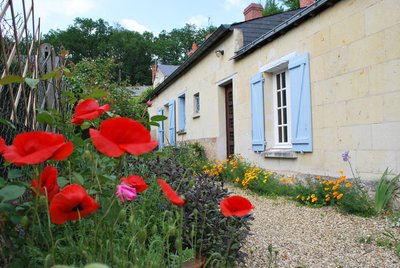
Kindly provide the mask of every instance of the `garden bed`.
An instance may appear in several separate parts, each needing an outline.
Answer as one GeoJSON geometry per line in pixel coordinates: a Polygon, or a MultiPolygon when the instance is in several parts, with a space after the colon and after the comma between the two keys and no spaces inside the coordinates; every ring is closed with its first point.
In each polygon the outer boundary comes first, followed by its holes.
{"type": "Polygon", "coordinates": [[[272,244],[272,265],[274,261],[275,251],[278,251],[276,261],[277,267],[400,267],[400,259],[393,250],[389,248],[394,241],[383,234],[387,230],[397,238],[400,238],[400,228],[392,226],[390,221],[382,217],[366,218],[339,212],[335,207],[327,207],[315,208],[304,206],[300,206],[295,202],[282,198],[272,199],[256,195],[234,187],[228,187],[231,192],[244,196],[250,200],[255,207],[252,213],[255,219],[252,223],[251,230],[252,235],[248,236],[247,243],[245,249],[248,255],[246,262],[246,267],[275,267],[269,264],[271,259],[268,247],[272,244]]]}

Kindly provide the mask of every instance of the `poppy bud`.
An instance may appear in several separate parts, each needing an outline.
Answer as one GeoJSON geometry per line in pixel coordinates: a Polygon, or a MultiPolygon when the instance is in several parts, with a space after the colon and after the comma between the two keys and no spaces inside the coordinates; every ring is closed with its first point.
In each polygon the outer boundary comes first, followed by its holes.
{"type": "Polygon", "coordinates": [[[84,154],[84,158],[87,160],[90,160],[91,158],[91,154],[89,150],[85,150],[83,156],[84,154]]]}
{"type": "Polygon", "coordinates": [[[158,229],[157,225],[153,225],[152,228],[152,234],[155,235],[158,233],[158,229]]]}
{"type": "Polygon", "coordinates": [[[147,233],[146,229],[143,229],[139,231],[137,235],[137,240],[138,238],[139,243],[144,244],[147,238],[147,233]]]}
{"type": "Polygon", "coordinates": [[[132,214],[129,218],[129,223],[132,224],[134,220],[134,216],[132,214]]]}
{"type": "Polygon", "coordinates": [[[29,221],[28,217],[26,215],[22,217],[20,221],[20,224],[25,227],[28,225],[29,221]]]}
{"type": "Polygon", "coordinates": [[[169,225],[168,231],[168,235],[171,236],[175,236],[176,234],[176,227],[173,225],[169,225]]]}
{"type": "Polygon", "coordinates": [[[191,188],[195,185],[195,180],[193,179],[194,180],[190,180],[189,183],[188,187],[191,188]]]}
{"type": "Polygon", "coordinates": [[[118,221],[119,223],[123,223],[126,219],[126,210],[124,209],[122,209],[119,214],[118,221]]]}

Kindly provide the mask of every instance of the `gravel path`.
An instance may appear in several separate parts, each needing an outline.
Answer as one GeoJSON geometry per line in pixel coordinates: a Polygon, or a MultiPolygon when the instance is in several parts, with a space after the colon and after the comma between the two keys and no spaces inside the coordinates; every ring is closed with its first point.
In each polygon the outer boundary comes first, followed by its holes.
{"type": "Polygon", "coordinates": [[[254,220],[251,229],[253,234],[249,236],[245,249],[249,255],[245,267],[268,267],[268,245],[272,243],[273,251],[278,250],[277,267],[380,267],[400,267],[400,258],[392,250],[376,244],[389,240],[382,234],[385,230],[391,232],[400,240],[400,227],[391,227],[391,223],[382,218],[364,218],[352,215],[343,215],[332,207],[314,208],[302,206],[296,206],[296,203],[283,198],[271,199],[254,195],[249,192],[236,188],[229,187],[231,192],[244,196],[250,200],[256,208],[253,211],[254,220]]]}

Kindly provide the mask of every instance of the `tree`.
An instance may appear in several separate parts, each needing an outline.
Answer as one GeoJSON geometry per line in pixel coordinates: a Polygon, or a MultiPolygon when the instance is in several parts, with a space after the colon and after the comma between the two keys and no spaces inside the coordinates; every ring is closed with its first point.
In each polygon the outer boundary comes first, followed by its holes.
{"type": "Polygon", "coordinates": [[[263,11],[263,16],[268,16],[280,13],[281,13],[285,10],[275,1],[277,0],[266,0],[263,11]]]}
{"type": "Polygon", "coordinates": [[[174,29],[170,32],[162,31],[159,36],[154,38],[153,49],[152,48],[153,53],[159,61],[165,64],[169,64],[178,65],[184,62],[188,57],[188,53],[191,49],[193,43],[197,43],[198,45],[204,42],[207,34],[208,33],[213,31],[217,28],[210,26],[204,29],[197,29],[195,25],[186,24],[183,28],[179,29],[174,29]]]}
{"type": "Polygon", "coordinates": [[[281,0],[282,4],[285,6],[285,10],[292,10],[299,9],[300,7],[300,5],[299,0],[281,0]]]}

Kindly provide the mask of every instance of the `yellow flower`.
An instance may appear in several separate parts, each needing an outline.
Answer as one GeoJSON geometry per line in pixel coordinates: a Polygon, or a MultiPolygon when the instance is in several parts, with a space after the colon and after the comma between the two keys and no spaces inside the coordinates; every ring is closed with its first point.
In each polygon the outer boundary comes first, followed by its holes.
{"type": "Polygon", "coordinates": [[[301,196],[301,200],[304,201],[305,199],[304,195],[302,198],[301,196]]]}
{"type": "Polygon", "coordinates": [[[326,194],[325,196],[326,198],[330,197],[330,194],[326,194]]]}
{"type": "Polygon", "coordinates": [[[320,180],[321,176],[316,176],[315,178],[316,180],[320,180]]]}
{"type": "Polygon", "coordinates": [[[330,197],[326,197],[325,200],[327,202],[331,201],[330,200],[330,197]]]}
{"type": "Polygon", "coordinates": [[[329,188],[324,188],[325,191],[329,191],[331,189],[329,188]]]}
{"type": "Polygon", "coordinates": [[[282,182],[286,180],[283,176],[280,180],[282,182]]]}
{"type": "Polygon", "coordinates": [[[338,200],[342,198],[343,197],[343,193],[340,194],[336,197],[337,199],[338,200]]]}
{"type": "Polygon", "coordinates": [[[306,200],[308,200],[306,201],[310,200],[311,197],[309,195],[306,200]]]}
{"type": "Polygon", "coordinates": [[[348,188],[352,186],[352,184],[350,183],[346,183],[345,187],[346,186],[348,188]]]}
{"type": "Polygon", "coordinates": [[[340,186],[336,185],[332,187],[332,191],[333,189],[334,191],[338,189],[338,187],[340,186]]]}
{"type": "Polygon", "coordinates": [[[333,191],[333,196],[336,197],[340,194],[336,191],[334,193],[333,191]]]}
{"type": "Polygon", "coordinates": [[[316,197],[311,199],[313,200],[312,201],[313,203],[317,201],[319,199],[316,197]]]}
{"type": "Polygon", "coordinates": [[[312,193],[311,198],[315,198],[315,194],[313,194],[312,193]]]}
{"type": "Polygon", "coordinates": [[[235,180],[235,182],[239,182],[241,180],[237,177],[235,180]]]}
{"type": "Polygon", "coordinates": [[[299,199],[301,195],[300,194],[296,196],[296,199],[299,199]]]}
{"type": "Polygon", "coordinates": [[[339,170],[340,175],[341,174],[344,174],[344,171],[343,170],[339,170]]]}

